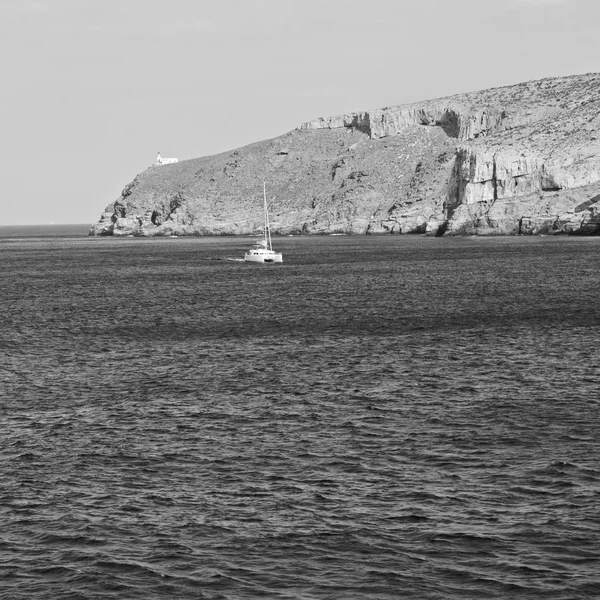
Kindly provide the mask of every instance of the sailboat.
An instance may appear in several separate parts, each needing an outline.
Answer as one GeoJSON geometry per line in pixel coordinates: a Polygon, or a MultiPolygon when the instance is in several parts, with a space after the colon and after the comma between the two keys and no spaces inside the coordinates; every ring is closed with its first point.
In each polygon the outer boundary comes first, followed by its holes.
{"type": "Polygon", "coordinates": [[[276,253],[272,248],[271,237],[266,196],[266,185],[263,181],[264,216],[264,239],[258,241],[245,253],[244,258],[246,262],[269,263],[283,263],[282,253],[276,253]]]}

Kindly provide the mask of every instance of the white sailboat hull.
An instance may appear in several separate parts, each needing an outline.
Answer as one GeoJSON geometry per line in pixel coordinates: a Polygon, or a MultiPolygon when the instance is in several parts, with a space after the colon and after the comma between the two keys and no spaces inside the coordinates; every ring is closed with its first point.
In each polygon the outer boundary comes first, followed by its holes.
{"type": "Polygon", "coordinates": [[[283,261],[282,254],[269,250],[256,250],[252,249],[244,255],[244,260],[247,262],[266,263],[282,263],[283,261]]]}
{"type": "Polygon", "coordinates": [[[282,254],[277,252],[273,251],[272,247],[266,193],[266,186],[263,181],[264,222],[264,240],[256,241],[252,248],[245,253],[244,258],[244,262],[263,263],[283,263],[282,254]]]}

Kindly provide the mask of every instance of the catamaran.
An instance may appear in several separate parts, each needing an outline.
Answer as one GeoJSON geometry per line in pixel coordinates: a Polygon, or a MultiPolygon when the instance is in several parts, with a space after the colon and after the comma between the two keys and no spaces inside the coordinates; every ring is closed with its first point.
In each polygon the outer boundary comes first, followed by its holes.
{"type": "Polygon", "coordinates": [[[277,253],[273,251],[272,246],[268,212],[266,194],[266,185],[263,181],[264,215],[264,239],[256,241],[250,250],[245,253],[244,258],[245,262],[272,263],[283,263],[282,253],[277,253]]]}

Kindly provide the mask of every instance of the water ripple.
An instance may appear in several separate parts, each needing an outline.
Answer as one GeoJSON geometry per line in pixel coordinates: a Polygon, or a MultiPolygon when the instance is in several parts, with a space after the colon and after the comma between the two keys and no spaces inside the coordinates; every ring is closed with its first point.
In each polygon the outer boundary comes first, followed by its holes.
{"type": "Polygon", "coordinates": [[[0,488],[2,492],[0,550],[1,598],[380,598],[591,598],[597,595],[600,472],[598,432],[600,396],[598,280],[586,265],[597,264],[600,245],[579,240],[452,240],[343,237],[281,240],[289,260],[282,268],[252,269],[236,261],[214,260],[235,250],[237,240],[95,240],[13,241],[4,251],[0,298],[5,324],[0,333],[0,488]]]}

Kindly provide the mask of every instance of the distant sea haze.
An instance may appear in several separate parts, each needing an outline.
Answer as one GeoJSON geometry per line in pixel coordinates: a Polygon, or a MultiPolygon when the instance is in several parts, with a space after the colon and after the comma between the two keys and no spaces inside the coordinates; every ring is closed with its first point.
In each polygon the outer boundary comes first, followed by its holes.
{"type": "Polygon", "coordinates": [[[251,238],[93,238],[71,225],[69,237],[0,237],[0,600],[147,599],[466,600],[562,600],[599,598],[600,516],[600,362],[600,237],[437,238],[421,236],[355,236],[277,237],[272,242],[286,262],[277,266],[243,263],[251,238]]]}
{"type": "Polygon", "coordinates": [[[34,225],[0,225],[0,238],[34,238],[57,237],[70,237],[87,236],[91,225],[92,224],[56,224],[34,225]]]}

